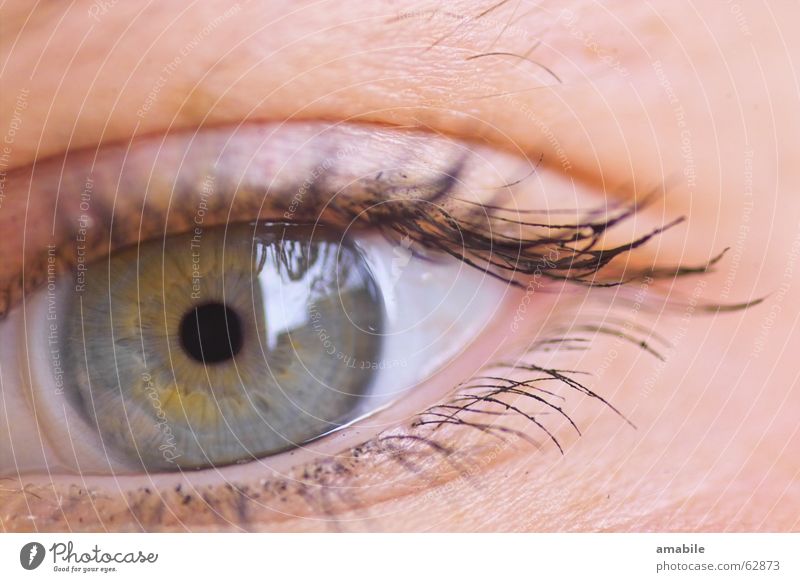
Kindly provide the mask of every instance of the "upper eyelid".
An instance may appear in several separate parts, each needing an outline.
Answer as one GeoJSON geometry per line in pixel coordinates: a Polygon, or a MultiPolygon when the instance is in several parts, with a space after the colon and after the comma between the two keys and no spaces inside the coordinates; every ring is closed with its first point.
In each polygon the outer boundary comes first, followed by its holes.
{"type": "Polygon", "coordinates": [[[320,210],[333,211],[345,227],[355,216],[370,217],[366,222],[391,230],[393,214],[384,212],[382,202],[411,200],[414,204],[400,212],[406,221],[394,230],[402,230],[424,245],[430,240],[421,221],[438,219],[454,239],[435,246],[472,264],[459,249],[447,246],[472,231],[467,246],[479,265],[501,270],[490,274],[509,281],[515,276],[553,270],[548,248],[558,252],[557,278],[575,279],[573,268],[592,285],[594,275],[614,256],[631,251],[659,232],[657,228],[608,250],[600,250],[600,236],[634,212],[634,206],[603,218],[582,219],[577,209],[571,222],[549,216],[546,207],[556,204],[557,189],[541,198],[543,227],[532,227],[530,216],[513,216],[521,201],[515,198],[538,171],[529,161],[443,137],[360,126],[320,123],[273,125],[215,130],[141,141],[136,144],[74,154],[9,176],[9,192],[16,185],[28,186],[30,204],[24,208],[25,221],[35,223],[38,229],[20,228],[12,212],[3,214],[13,238],[5,253],[15,259],[13,242],[17,242],[17,258],[27,262],[25,280],[20,277],[22,265],[5,262],[0,271],[0,313],[5,313],[26,291],[39,285],[56,270],[90,261],[114,250],[151,237],[189,231],[198,224],[253,220],[271,214],[270,218],[319,219],[320,210]],[[61,242],[83,237],[71,251],[56,250],[61,242]],[[206,188],[209,182],[225,195],[213,198],[206,188]],[[524,236],[514,230],[537,228],[540,234],[524,236]],[[561,232],[548,225],[566,223],[561,232]],[[49,237],[41,224],[53,225],[49,237]],[[496,216],[506,208],[513,214],[496,216]],[[431,206],[416,208],[427,200],[431,206]],[[361,213],[374,204],[369,215],[361,213]],[[38,245],[29,238],[38,236],[38,245]]]}
{"type": "MultiPolygon", "coordinates": [[[[396,194],[430,195],[424,188],[436,188],[439,179],[464,152],[465,145],[444,138],[417,133],[384,131],[380,140],[373,139],[374,128],[329,124],[286,124],[212,130],[138,141],[132,144],[78,152],[9,174],[7,186],[9,198],[0,219],[4,231],[10,233],[2,249],[6,260],[0,263],[0,286],[18,295],[26,289],[12,290],[19,280],[22,259],[27,261],[26,284],[38,285],[37,275],[46,259],[47,245],[59,245],[87,232],[96,239],[88,252],[95,252],[94,258],[146,238],[190,230],[200,217],[205,226],[228,221],[251,220],[270,214],[269,218],[282,218],[287,210],[299,216],[318,210],[312,195],[325,174],[336,172],[340,186],[351,188],[364,178],[376,189],[369,196],[396,194]],[[205,196],[204,189],[210,177],[218,196],[205,196]],[[368,171],[393,168],[397,170],[393,176],[386,171],[372,179],[368,171]],[[358,147],[370,147],[371,161],[358,147]]],[[[73,261],[70,252],[59,251],[59,268],[73,261]]],[[[495,162],[509,166],[508,159],[499,156],[495,162]]],[[[492,184],[503,183],[496,175],[492,184]]]]}

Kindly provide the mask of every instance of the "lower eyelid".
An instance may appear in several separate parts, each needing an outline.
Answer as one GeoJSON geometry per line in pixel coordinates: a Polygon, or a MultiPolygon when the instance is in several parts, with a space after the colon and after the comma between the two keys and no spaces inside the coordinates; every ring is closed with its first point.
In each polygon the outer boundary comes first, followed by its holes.
{"type": "MultiPolygon", "coordinates": [[[[91,528],[182,530],[195,528],[258,529],[280,528],[293,518],[334,519],[343,512],[360,508],[368,512],[369,506],[400,496],[428,491],[453,479],[475,478],[513,454],[542,454],[527,443],[514,438],[499,439],[464,427],[446,426],[434,434],[403,424],[343,453],[283,473],[264,470],[258,480],[233,478],[224,471],[214,473],[225,481],[225,485],[210,485],[216,475],[209,473],[207,482],[192,482],[191,475],[168,484],[170,475],[153,476],[147,484],[129,488],[136,481],[129,478],[106,478],[103,488],[75,484],[62,477],[50,484],[31,484],[17,495],[13,505],[8,500],[6,515],[14,515],[27,500],[34,509],[37,530],[63,529],[67,523],[71,529],[91,528]]],[[[29,524],[14,518],[5,525],[13,529],[29,529],[29,524]]],[[[558,302],[557,293],[548,296],[552,307],[558,302]]],[[[534,324],[525,333],[529,339],[535,335],[534,324]]],[[[551,325],[540,330],[545,338],[551,325]]],[[[495,369],[493,374],[506,375],[503,370],[495,369]]],[[[547,312],[544,301],[536,306],[547,312]]],[[[551,445],[547,454],[558,454],[551,445]]],[[[564,306],[556,315],[569,311],[564,306]]],[[[525,429],[524,421],[517,426],[525,429]]],[[[21,515],[30,514],[27,508],[21,515]]]]}
{"type": "MultiPolygon", "coordinates": [[[[308,513],[309,491],[324,491],[328,486],[322,481],[323,475],[334,475],[338,478],[352,477],[357,467],[369,472],[377,468],[378,461],[375,449],[371,445],[369,456],[364,448],[358,455],[359,459],[346,459],[342,464],[325,462],[308,465],[301,469],[294,468],[301,451],[283,454],[283,466],[275,458],[219,471],[209,470],[180,476],[161,474],[138,477],[99,477],[84,473],[78,477],[65,474],[23,478],[24,491],[6,502],[8,515],[15,516],[22,503],[32,502],[20,516],[36,516],[34,522],[38,529],[54,528],[103,527],[103,521],[109,519],[119,525],[124,522],[134,529],[140,521],[145,528],[162,527],[162,523],[149,520],[175,514],[176,523],[197,523],[198,519],[213,519],[218,524],[219,514],[227,511],[231,504],[242,504],[241,491],[249,486],[243,485],[256,479],[258,490],[247,503],[254,512],[273,513],[263,508],[265,497],[277,506],[279,515],[288,511],[298,514],[308,513]],[[171,501],[153,502],[163,496],[171,501]],[[218,486],[220,482],[230,485],[218,486]]],[[[415,412],[436,399],[430,385],[415,389],[412,394],[420,398],[420,404],[409,398],[404,407],[388,407],[381,419],[370,418],[364,423],[334,434],[327,446],[327,458],[332,458],[331,454],[363,441],[378,430],[396,423],[405,415],[415,412]]],[[[452,388],[454,382],[464,377],[464,372],[451,367],[434,378],[442,394],[452,388]]],[[[27,518],[10,517],[7,527],[26,529],[27,518]]],[[[314,447],[318,455],[326,453],[316,442],[306,448],[314,447]]],[[[322,445],[329,441],[327,437],[318,442],[322,445]]],[[[13,480],[9,480],[8,489],[13,489],[13,480]]],[[[503,321],[505,316],[499,313],[498,320],[503,321]]],[[[482,341],[490,345],[489,337],[482,341]]],[[[473,346],[479,353],[481,346],[473,346]]],[[[396,494],[383,492],[382,496],[396,494]]]]}
{"type": "MultiPolygon", "coordinates": [[[[558,452],[541,432],[535,433],[525,419],[517,416],[514,426],[540,441],[541,449],[507,432],[504,440],[464,426],[447,426],[433,434],[405,423],[341,454],[286,471],[263,471],[259,478],[239,479],[222,472],[209,473],[207,482],[194,482],[190,473],[178,484],[151,478],[146,484],[125,478],[105,478],[101,488],[89,477],[78,482],[64,477],[31,481],[15,493],[15,480],[6,480],[0,492],[0,504],[4,509],[4,527],[13,530],[93,530],[105,528],[119,530],[287,529],[291,520],[309,520],[303,528],[315,528],[319,520],[334,521],[347,512],[358,511],[373,517],[372,507],[385,501],[408,495],[427,495],[453,479],[469,481],[515,455],[545,455],[558,459],[558,452]],[[211,485],[215,477],[225,484],[211,485]]],[[[536,306],[539,316],[536,321],[527,320],[522,335],[528,341],[579,327],[572,311],[584,305],[585,293],[579,289],[566,292],[556,283],[551,293],[540,294],[536,306]]],[[[609,319],[607,299],[597,302],[605,319],[609,319]]],[[[510,370],[494,369],[491,375],[512,377],[510,370]]],[[[520,302],[510,302],[510,309],[516,309],[520,302]]],[[[360,438],[360,434],[354,429],[349,436],[360,438]]]]}
{"type": "MultiPolygon", "coordinates": [[[[256,469],[286,474],[304,458],[329,456],[349,447],[355,446],[376,433],[406,420],[422,409],[446,395],[454,385],[475,372],[480,362],[496,356],[495,351],[509,335],[506,319],[513,314],[512,307],[516,304],[519,291],[512,288],[506,288],[506,298],[498,297],[506,308],[493,310],[496,321],[481,329],[479,337],[463,346],[460,352],[452,355],[448,363],[438,368],[433,375],[420,381],[417,386],[402,391],[402,395],[382,406],[380,410],[356,422],[352,425],[324,437],[305,444],[297,450],[277,454],[256,462],[230,466],[219,469],[210,469],[186,473],[197,483],[210,484],[219,481],[220,475],[227,480],[243,480],[256,469]]],[[[138,479],[121,475],[114,477],[86,477],[85,482],[113,488],[122,478],[127,483],[134,485],[146,482],[155,486],[171,486],[176,477],[168,473],[156,473],[138,479]]],[[[49,364],[46,351],[41,351],[40,359],[31,362],[46,370],[49,364]]],[[[38,420],[47,424],[48,420],[43,417],[38,420]]],[[[15,324],[15,317],[6,323],[15,324]]]]}

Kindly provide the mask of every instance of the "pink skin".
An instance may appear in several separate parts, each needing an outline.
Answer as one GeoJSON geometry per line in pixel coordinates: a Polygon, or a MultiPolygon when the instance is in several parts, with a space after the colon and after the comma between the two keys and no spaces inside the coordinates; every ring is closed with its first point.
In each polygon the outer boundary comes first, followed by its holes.
{"type": "MultiPolygon", "coordinates": [[[[214,503],[182,502],[191,477],[180,492],[130,494],[122,481],[93,499],[62,499],[48,486],[14,478],[0,481],[0,523],[5,530],[54,529],[229,529],[318,530],[335,518],[343,529],[402,530],[795,531],[800,519],[800,447],[797,309],[800,289],[794,280],[800,248],[800,166],[796,162],[800,121],[795,63],[800,57],[800,40],[792,27],[800,16],[799,6],[740,1],[736,3],[667,3],[657,8],[611,0],[601,5],[575,1],[538,3],[422,2],[402,12],[390,2],[324,2],[291,10],[282,2],[250,2],[232,10],[226,2],[201,1],[188,10],[165,2],[146,7],[88,2],[30,10],[28,2],[8,2],[3,7],[0,132],[6,132],[6,173],[63,153],[177,130],[251,122],[325,120],[412,127],[475,141],[541,162],[544,183],[591,191],[599,204],[613,197],[627,200],[667,183],[669,196],[642,214],[638,229],[686,214],[688,222],[630,256],[634,264],[699,264],[729,245],[732,249],[713,274],[660,285],[674,303],[736,303],[765,296],[764,303],[743,311],[704,316],[686,307],[659,316],[654,329],[673,344],[663,365],[600,336],[580,368],[598,372],[595,387],[637,425],[635,430],[590,402],[574,409],[584,437],[568,441],[564,455],[518,443],[498,448],[473,436],[479,455],[466,480],[444,471],[412,487],[396,464],[366,461],[345,483],[367,492],[357,508],[336,502],[325,510],[296,498],[250,507],[244,524],[229,492],[216,495],[214,503]]],[[[0,224],[19,205],[5,189],[0,224]]],[[[3,397],[10,402],[17,385],[3,376],[3,397]]],[[[545,302],[535,304],[544,312],[560,309],[545,302]]]]}

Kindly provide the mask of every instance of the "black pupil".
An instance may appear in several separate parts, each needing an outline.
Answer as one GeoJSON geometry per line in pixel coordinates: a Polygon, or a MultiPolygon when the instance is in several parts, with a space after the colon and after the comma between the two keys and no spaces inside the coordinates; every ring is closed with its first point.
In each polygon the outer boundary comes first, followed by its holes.
{"type": "Polygon", "coordinates": [[[180,337],[182,345],[188,354],[195,360],[208,364],[223,362],[232,358],[240,351],[243,341],[241,326],[241,321],[237,313],[222,303],[210,303],[196,306],[184,315],[180,325],[180,337]]]}

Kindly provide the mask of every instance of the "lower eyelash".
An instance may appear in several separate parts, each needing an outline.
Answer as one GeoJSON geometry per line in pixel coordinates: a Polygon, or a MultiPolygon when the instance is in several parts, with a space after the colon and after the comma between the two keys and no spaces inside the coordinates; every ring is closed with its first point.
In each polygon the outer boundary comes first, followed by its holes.
{"type": "MultiPolygon", "coordinates": [[[[505,401],[504,397],[521,398],[541,408],[540,412],[547,414],[554,413],[569,424],[578,436],[582,436],[580,428],[564,408],[567,397],[558,393],[559,388],[568,390],[580,396],[593,399],[612,411],[634,429],[636,425],[609,401],[580,381],[577,376],[588,373],[575,370],[540,366],[532,362],[524,363],[497,362],[487,368],[509,370],[508,376],[516,372],[529,372],[536,375],[520,380],[494,375],[480,375],[461,385],[445,404],[434,405],[426,410],[412,423],[412,427],[430,426],[434,431],[446,424],[469,427],[502,439],[503,433],[512,434],[539,448],[541,444],[523,431],[502,425],[497,422],[489,423],[472,420],[477,417],[501,417],[509,415],[525,418],[534,430],[541,431],[563,456],[564,449],[556,436],[537,416],[537,411],[529,411],[505,401]]],[[[581,332],[612,335],[634,344],[641,349],[662,359],[649,345],[646,340],[637,340],[628,334],[613,327],[602,324],[572,327],[570,336],[556,337],[538,342],[520,359],[524,360],[542,351],[573,351],[575,344],[579,344],[578,351],[585,351],[592,340],[574,335],[581,332]]]]}
{"type": "MultiPolygon", "coordinates": [[[[582,430],[568,410],[571,398],[589,399],[612,411],[634,430],[635,424],[596,390],[589,388],[581,378],[588,373],[535,364],[537,356],[590,350],[598,333],[640,349],[652,357],[664,358],[660,350],[670,343],[647,326],[604,312],[602,316],[587,316],[573,325],[553,325],[514,362],[498,361],[485,369],[504,369],[504,373],[479,374],[459,386],[443,402],[427,408],[406,425],[383,433],[341,454],[294,469],[289,477],[267,479],[251,484],[228,483],[223,486],[181,487],[162,491],[145,487],[129,492],[121,503],[82,489],[61,494],[50,487],[26,490],[40,509],[50,497],[69,497],[71,505],[83,505],[86,522],[68,524],[72,529],[113,527],[131,530],[166,529],[181,530],[204,529],[217,526],[248,530],[259,524],[262,510],[278,520],[310,513],[316,519],[324,519],[329,529],[337,531],[348,528],[340,518],[343,511],[355,512],[361,520],[370,520],[367,503],[354,483],[365,471],[389,464],[398,468],[408,493],[457,480],[478,488],[476,467],[485,468],[484,460],[498,457],[518,440],[539,450],[548,445],[564,455],[560,437],[545,424],[549,412],[580,438],[582,430]],[[461,430],[487,435],[493,444],[481,445],[479,449],[462,444],[465,434],[461,430]],[[525,430],[505,424],[514,418],[522,419],[531,429],[525,430]],[[459,431],[441,439],[440,428],[453,425],[459,431]],[[511,404],[511,399],[535,405],[525,410],[519,402],[511,404]],[[522,371],[529,375],[522,379],[511,378],[522,371]]],[[[37,530],[64,529],[54,501],[50,521],[40,515],[36,522],[37,530]]],[[[391,496],[391,492],[370,491],[370,503],[391,496]]]]}
{"type": "MultiPolygon", "coordinates": [[[[581,428],[567,409],[570,398],[591,399],[612,412],[630,428],[636,430],[636,424],[598,391],[588,387],[581,377],[592,375],[585,371],[544,366],[535,364],[536,356],[558,352],[586,351],[592,348],[597,335],[607,336],[622,344],[627,344],[660,362],[665,362],[665,350],[673,349],[671,343],[649,326],[606,312],[601,316],[587,316],[568,326],[554,326],[515,362],[499,361],[487,366],[487,370],[504,369],[505,373],[477,375],[456,387],[447,399],[424,410],[404,427],[377,436],[368,442],[349,451],[340,458],[320,461],[304,472],[306,498],[313,507],[332,520],[336,519],[335,512],[326,512],[319,499],[323,496],[336,496],[351,476],[357,473],[362,460],[371,459],[371,463],[390,463],[398,466],[413,480],[426,487],[453,479],[472,480],[474,476],[474,449],[459,447],[459,432],[446,438],[439,438],[439,428],[451,426],[489,436],[496,443],[489,453],[495,455],[518,440],[539,450],[549,444],[563,456],[565,449],[557,434],[539,419],[548,414],[567,424],[577,437],[582,436],[581,428]],[[522,419],[531,428],[527,431],[505,423],[511,417],[522,419]],[[519,372],[531,373],[529,377],[517,379],[510,377],[519,372]],[[522,408],[520,400],[533,404],[531,409],[522,408]],[[535,437],[537,432],[545,438],[541,441],[535,437]],[[448,471],[440,469],[444,463],[448,471]]],[[[358,506],[358,500],[350,499],[349,506],[358,506]]]]}

